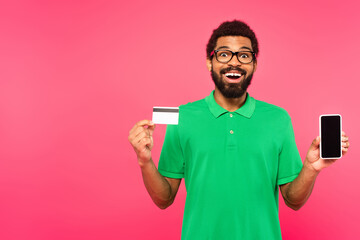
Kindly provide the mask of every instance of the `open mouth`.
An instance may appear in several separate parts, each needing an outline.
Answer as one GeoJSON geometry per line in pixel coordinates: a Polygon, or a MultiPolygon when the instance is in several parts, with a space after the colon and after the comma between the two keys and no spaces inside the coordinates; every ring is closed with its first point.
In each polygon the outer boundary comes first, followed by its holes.
{"type": "Polygon", "coordinates": [[[245,78],[245,73],[237,71],[233,71],[229,72],[225,72],[224,74],[225,78],[223,79],[229,83],[240,83],[243,78],[243,75],[245,78]]]}
{"type": "Polygon", "coordinates": [[[240,68],[228,67],[230,68],[223,69],[219,72],[225,77],[223,77],[225,81],[226,81],[229,83],[239,83],[246,75],[246,71],[240,68]]]}
{"type": "Polygon", "coordinates": [[[241,73],[237,73],[229,72],[230,73],[225,73],[225,76],[230,79],[233,80],[239,79],[242,75],[241,73]]]}

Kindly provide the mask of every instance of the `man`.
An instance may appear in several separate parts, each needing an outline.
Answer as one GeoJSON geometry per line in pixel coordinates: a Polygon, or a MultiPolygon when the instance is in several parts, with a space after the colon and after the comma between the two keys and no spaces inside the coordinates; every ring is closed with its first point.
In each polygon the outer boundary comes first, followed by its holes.
{"type": "MultiPolygon", "coordinates": [[[[324,160],[319,157],[319,136],[312,143],[302,164],[296,145],[290,117],[285,110],[270,104],[256,100],[246,92],[257,66],[258,42],[254,33],[244,22],[236,21],[224,22],[214,31],[207,45],[207,65],[215,85],[215,90],[204,99],[179,107],[179,125],[168,125],[158,168],[154,164],[151,158],[151,151],[153,144],[152,134],[156,126],[149,120],[139,121],[130,131],[129,140],[135,150],[146,188],[156,205],[163,210],[173,203],[182,178],[184,178],[187,192],[182,231],[182,239],[281,239],[281,234],[278,216],[278,194],[279,188],[287,206],[295,210],[304,205],[311,193],[316,177],[322,169],[334,163],[337,160],[324,160]]],[[[347,152],[349,145],[347,136],[343,132],[342,141],[343,155],[347,152]]]]}

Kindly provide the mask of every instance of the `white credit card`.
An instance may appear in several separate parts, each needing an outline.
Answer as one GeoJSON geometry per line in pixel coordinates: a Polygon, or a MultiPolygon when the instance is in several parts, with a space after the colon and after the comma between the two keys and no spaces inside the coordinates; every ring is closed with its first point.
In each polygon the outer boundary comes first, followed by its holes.
{"type": "Polygon", "coordinates": [[[177,107],[153,107],[153,111],[152,120],[155,124],[167,124],[176,125],[178,124],[179,114],[179,108],[177,107]]]}

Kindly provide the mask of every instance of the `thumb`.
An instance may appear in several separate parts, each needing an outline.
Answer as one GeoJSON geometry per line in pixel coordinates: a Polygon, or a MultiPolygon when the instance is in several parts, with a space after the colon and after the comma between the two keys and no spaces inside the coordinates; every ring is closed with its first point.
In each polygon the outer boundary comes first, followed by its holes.
{"type": "Polygon", "coordinates": [[[310,147],[310,150],[315,150],[319,148],[320,142],[320,138],[318,135],[313,141],[310,147]]]}

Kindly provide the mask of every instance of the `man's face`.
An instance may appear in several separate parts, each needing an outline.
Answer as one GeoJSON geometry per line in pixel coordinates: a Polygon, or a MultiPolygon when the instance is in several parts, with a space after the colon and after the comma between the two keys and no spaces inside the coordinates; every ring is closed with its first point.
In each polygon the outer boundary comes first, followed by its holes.
{"type": "MultiPolygon", "coordinates": [[[[211,70],[211,75],[216,87],[224,97],[229,98],[238,98],[245,94],[249,85],[250,85],[253,74],[256,69],[256,61],[251,61],[253,62],[245,64],[240,62],[235,55],[228,63],[221,63],[216,60],[214,55],[213,58],[207,60],[207,65],[210,72],[211,70]]],[[[226,36],[218,38],[215,50],[229,50],[234,52],[243,51],[253,51],[250,39],[245,37],[239,36],[226,36]]]]}

